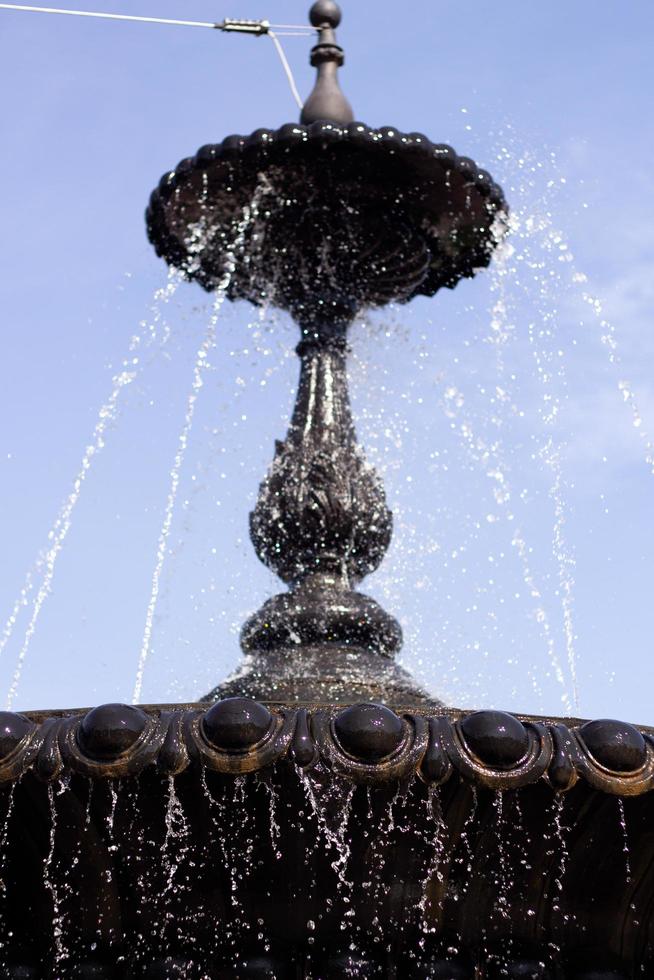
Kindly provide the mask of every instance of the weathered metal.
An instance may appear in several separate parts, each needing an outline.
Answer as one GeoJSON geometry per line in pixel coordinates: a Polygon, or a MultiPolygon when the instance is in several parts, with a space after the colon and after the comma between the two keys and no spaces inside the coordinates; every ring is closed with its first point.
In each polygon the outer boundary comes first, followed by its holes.
{"type": "Polygon", "coordinates": [[[380,478],[357,445],[347,389],[345,331],[328,321],[306,330],[298,349],[301,368],[297,400],[285,442],[277,444],[275,457],[250,518],[251,537],[259,558],[290,586],[290,591],[270,599],[243,627],[241,643],[248,660],[234,677],[209,694],[207,699],[236,694],[267,700],[347,702],[362,696],[400,704],[439,704],[424,693],[406,671],[392,661],[402,645],[401,625],[370,597],[355,590],[358,582],[379,565],[391,540],[392,520],[380,478]]]}
{"type": "Polygon", "coordinates": [[[296,708],[237,699],[206,705],[134,708],[119,704],[49,719],[37,714],[0,716],[5,756],[0,762],[0,826],[3,838],[0,946],[4,976],[58,980],[62,978],[276,978],[376,977],[391,980],[530,978],[577,980],[648,977],[654,969],[654,874],[650,833],[654,818],[654,731],[612,721],[565,723],[558,719],[517,718],[500,712],[394,712],[378,704],[296,708]]]}
{"type": "Polygon", "coordinates": [[[471,712],[441,708],[436,712],[412,706],[390,708],[374,701],[350,705],[302,705],[262,704],[248,698],[236,697],[206,704],[141,707],[111,703],[85,712],[64,712],[59,715],[0,713],[0,785],[14,781],[33,771],[42,782],[55,782],[76,775],[103,780],[137,776],[153,768],[165,776],[175,776],[198,765],[215,772],[234,775],[261,771],[289,757],[304,770],[324,766],[341,780],[372,785],[386,785],[417,777],[428,785],[442,785],[455,776],[492,791],[516,790],[543,780],[557,793],[567,793],[581,781],[594,791],[622,797],[643,795],[654,789],[654,730],[608,719],[587,722],[513,715],[494,710],[471,712]]]}
{"type": "Polygon", "coordinates": [[[420,133],[404,133],[393,127],[372,128],[359,121],[344,125],[325,120],[310,124],[290,123],[277,130],[260,129],[248,136],[229,135],[221,144],[207,144],[164,176],[151,196],[146,214],[148,234],[158,255],[209,291],[217,288],[234,258],[236,266],[227,286],[228,297],[285,309],[302,325],[329,320],[347,324],[362,309],[436,293],[440,288],[450,288],[487,265],[505,230],[506,204],[501,190],[485,170],[444,144],[435,144],[420,133]],[[234,254],[235,230],[254,199],[260,216],[249,223],[234,254]]]}
{"type": "Polygon", "coordinates": [[[344,54],[342,48],[336,43],[335,28],[339,25],[341,18],[340,7],[332,0],[316,0],[310,11],[310,22],[319,32],[319,41],[311,53],[311,65],[317,68],[317,76],[315,85],[301,112],[301,123],[306,124],[327,120],[343,125],[353,122],[354,116],[351,106],[343,94],[338,80],[337,69],[344,64],[344,54]]]}

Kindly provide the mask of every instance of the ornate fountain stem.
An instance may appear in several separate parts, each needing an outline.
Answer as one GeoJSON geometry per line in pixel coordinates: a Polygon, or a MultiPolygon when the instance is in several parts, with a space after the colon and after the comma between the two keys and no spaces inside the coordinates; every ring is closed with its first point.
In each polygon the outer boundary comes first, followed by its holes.
{"type": "Polygon", "coordinates": [[[355,590],[353,586],[380,564],[391,539],[392,521],[381,480],[358,446],[348,397],[346,363],[346,322],[336,315],[334,320],[303,327],[303,337],[297,349],[301,364],[297,399],[285,441],[276,443],[276,454],[250,518],[251,536],[258,556],[290,586],[289,591],[273,597],[243,626],[241,641],[244,652],[251,658],[246,668],[208,697],[234,694],[281,701],[351,701],[364,697],[410,704],[424,701],[424,695],[392,658],[402,644],[400,625],[371,598],[355,590]]]}
{"type": "Polygon", "coordinates": [[[328,576],[333,585],[349,589],[379,565],[389,544],[392,530],[392,516],[387,508],[382,482],[357,445],[347,389],[345,328],[323,325],[306,332],[297,350],[302,363],[296,403],[286,440],[277,444],[275,458],[270,473],[262,485],[257,505],[251,517],[251,536],[260,559],[296,590],[309,579],[315,581],[317,576],[328,576]]]}
{"type": "Polygon", "coordinates": [[[244,668],[207,697],[241,695],[284,702],[349,701],[365,698],[406,704],[425,703],[425,695],[393,660],[403,641],[400,626],[375,600],[355,590],[356,584],[379,565],[391,540],[392,521],[381,480],[357,444],[348,395],[346,321],[335,314],[334,320],[303,326],[303,337],[297,349],[301,364],[298,392],[286,439],[277,443],[275,456],[250,518],[251,537],[259,558],[289,585],[289,591],[272,597],[242,628],[241,644],[249,659],[244,668]]]}
{"type": "Polygon", "coordinates": [[[306,437],[321,441],[325,439],[330,440],[336,428],[342,444],[354,449],[355,437],[347,387],[346,370],[347,343],[344,335],[337,334],[332,337],[305,337],[295,349],[301,360],[300,378],[297,397],[287,439],[298,446],[306,437]]]}

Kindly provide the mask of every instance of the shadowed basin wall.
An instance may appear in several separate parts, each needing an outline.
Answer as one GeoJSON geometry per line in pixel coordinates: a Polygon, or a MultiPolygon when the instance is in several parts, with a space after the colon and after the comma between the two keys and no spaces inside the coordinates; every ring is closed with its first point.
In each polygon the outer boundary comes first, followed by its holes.
{"type": "Polygon", "coordinates": [[[370,704],[339,708],[266,706],[239,697],[205,707],[137,709],[113,704],[67,718],[4,715],[2,811],[3,956],[20,977],[337,977],[630,977],[648,975],[654,951],[654,746],[650,732],[616,722],[567,723],[488,712],[405,713],[370,704]]]}

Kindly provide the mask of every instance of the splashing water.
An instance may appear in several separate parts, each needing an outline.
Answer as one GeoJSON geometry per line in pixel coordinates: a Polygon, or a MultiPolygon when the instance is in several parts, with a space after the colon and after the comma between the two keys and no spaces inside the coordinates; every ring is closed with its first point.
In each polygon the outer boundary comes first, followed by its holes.
{"type": "Polygon", "coordinates": [[[43,883],[51,898],[53,908],[52,927],[53,925],[54,957],[55,965],[60,966],[67,956],[63,941],[64,925],[58,886],[52,873],[55,853],[55,846],[57,826],[57,811],[53,784],[48,784],[48,797],[50,816],[49,849],[43,867],[43,883]]]}
{"type": "Polygon", "coordinates": [[[507,856],[506,826],[504,819],[504,794],[502,790],[497,790],[493,802],[496,818],[496,834],[498,861],[497,877],[495,881],[496,893],[496,908],[502,918],[506,919],[510,918],[509,891],[512,883],[509,873],[509,864],[507,856]]]}
{"type": "Polygon", "coordinates": [[[271,845],[276,860],[280,860],[283,856],[281,845],[282,836],[280,824],[278,818],[278,807],[280,803],[280,793],[278,788],[271,777],[264,779],[258,778],[258,783],[268,795],[269,809],[269,825],[271,845]]]}
{"type": "Polygon", "coordinates": [[[552,898],[552,907],[554,911],[560,911],[560,902],[563,891],[563,882],[567,869],[569,857],[567,835],[568,829],[563,821],[563,814],[565,802],[563,794],[557,794],[553,802],[553,826],[558,848],[558,866],[555,874],[554,883],[555,892],[552,898]]]}
{"type": "MultiPolygon", "coordinates": [[[[213,830],[208,839],[208,854],[219,852],[221,865],[225,872],[226,904],[228,912],[221,922],[222,940],[228,944],[235,962],[243,951],[243,934],[255,928],[247,913],[247,881],[255,869],[254,854],[257,840],[256,819],[249,794],[249,778],[243,775],[234,777],[232,784],[218,785],[215,795],[207,780],[207,770],[203,767],[200,773],[200,783],[204,797],[207,801],[211,825],[213,830]],[[237,823],[232,819],[235,809],[240,815],[237,823]]],[[[264,921],[260,920],[255,924],[261,928],[264,921]]],[[[272,841],[273,832],[269,829],[272,841]]]]}
{"type": "Polygon", "coordinates": [[[539,242],[550,263],[549,268],[543,261],[527,254],[527,260],[538,285],[535,302],[539,315],[539,325],[531,321],[528,325],[528,338],[537,379],[541,390],[538,411],[544,430],[548,433],[543,444],[538,448],[538,456],[550,477],[549,495],[554,509],[554,523],[552,533],[552,551],[557,566],[562,611],[564,640],[574,708],[579,706],[576,641],[573,613],[574,570],[576,566],[574,551],[564,534],[568,513],[567,495],[561,456],[567,445],[559,435],[557,440],[552,431],[557,424],[563,408],[562,400],[552,382],[557,376],[567,397],[567,382],[564,355],[557,342],[559,274],[552,277],[552,261],[570,263],[572,257],[568,247],[560,235],[551,230],[551,215],[527,216],[522,213],[516,220],[516,231],[520,231],[523,238],[533,237],[539,242]]]}
{"type": "MultiPolygon", "coordinates": [[[[568,508],[562,458],[566,444],[559,435],[552,434],[562,412],[562,400],[552,382],[557,376],[567,395],[567,380],[563,352],[557,344],[558,312],[554,286],[558,285],[558,276],[552,284],[551,271],[525,248],[527,263],[538,286],[535,302],[539,315],[539,327],[532,320],[528,325],[528,339],[537,378],[541,391],[538,407],[538,414],[546,436],[537,454],[550,478],[549,497],[553,505],[552,552],[557,568],[561,601],[565,650],[572,695],[572,705],[568,704],[565,710],[578,709],[579,703],[576,640],[573,616],[574,570],[576,566],[574,551],[565,536],[568,508]]],[[[522,213],[514,217],[514,233],[525,239],[541,236],[549,227],[549,216],[535,216],[522,213]]],[[[546,256],[569,262],[568,250],[559,237],[546,234],[543,244],[546,256]]]]}
{"type": "Polygon", "coordinates": [[[0,957],[2,957],[4,948],[6,944],[5,912],[7,896],[6,870],[8,851],[9,832],[15,804],[15,793],[16,785],[13,781],[9,789],[4,818],[0,835],[0,957]]]}
{"type": "Polygon", "coordinates": [[[421,884],[421,898],[418,904],[419,909],[423,918],[423,931],[427,932],[434,928],[429,926],[427,913],[432,903],[430,888],[435,878],[440,886],[437,902],[438,910],[442,911],[444,897],[443,888],[445,881],[444,865],[445,853],[445,836],[447,828],[444,818],[439,786],[430,786],[428,792],[425,803],[430,821],[435,828],[432,844],[432,856],[426,868],[426,872],[421,884]]]}
{"type": "MultiPolygon", "coordinates": [[[[599,342],[607,354],[609,365],[617,372],[616,383],[622,402],[629,410],[632,424],[644,448],[644,461],[654,475],[654,442],[647,429],[631,382],[623,376],[616,326],[605,315],[602,301],[587,289],[588,276],[576,267],[575,257],[562,232],[553,225],[551,213],[527,214],[524,209],[512,215],[512,232],[515,237],[530,239],[543,251],[548,263],[530,252],[529,245],[523,241],[519,258],[530,270],[538,286],[536,302],[540,323],[529,322],[529,341],[542,396],[539,412],[543,426],[552,429],[558,420],[562,407],[561,401],[552,384],[555,375],[567,390],[564,352],[557,341],[560,295],[563,290],[571,289],[573,297],[588,306],[599,327],[599,342]]],[[[573,599],[575,559],[574,552],[565,535],[568,506],[562,459],[565,442],[556,442],[550,434],[537,454],[552,477],[549,495],[554,507],[554,523],[552,539],[553,554],[557,564],[567,662],[572,686],[574,708],[578,708],[579,700],[577,669],[576,637],[573,620],[573,599]]]]}
{"type": "Polygon", "coordinates": [[[331,866],[337,877],[337,887],[343,894],[345,903],[349,901],[349,896],[352,890],[352,883],[347,875],[347,867],[351,857],[351,849],[347,834],[354,794],[354,786],[339,785],[336,781],[321,793],[317,782],[313,780],[311,773],[300,771],[299,775],[305,796],[320,830],[326,847],[336,854],[331,866]],[[333,806],[335,810],[336,818],[329,812],[333,806]]]}
{"type": "Polygon", "coordinates": [[[183,426],[178,439],[178,444],[170,474],[170,482],[163,520],[159,534],[154,572],[152,578],[150,599],[148,603],[141,649],[137,669],[132,703],[137,703],[141,695],[144,671],[151,647],[154,622],[160,587],[160,581],[166,557],[168,540],[172,524],[182,468],[193,422],[197,399],[204,382],[204,371],[207,365],[207,358],[215,343],[215,330],[219,312],[225,293],[221,291],[216,300],[206,335],[196,355],[191,390],[187,403],[183,426]]]}
{"type": "MultiPolygon", "coordinates": [[[[181,872],[190,850],[189,838],[190,830],[184,809],[176,790],[175,777],[171,775],[168,779],[168,789],[165,819],[165,835],[162,850],[162,863],[164,874],[164,885],[161,897],[161,902],[165,911],[167,895],[172,892],[178,893],[184,890],[186,886],[181,876],[181,872]]],[[[173,918],[164,911],[159,925],[159,938],[163,939],[167,926],[175,924],[173,918]]]]}
{"type": "Polygon", "coordinates": [[[617,800],[619,816],[619,821],[621,830],[623,847],[622,848],[625,859],[625,880],[628,885],[632,879],[628,831],[625,812],[624,801],[622,797],[618,797],[617,800]]]}
{"type": "MultiPolygon", "coordinates": [[[[325,965],[334,952],[352,957],[352,976],[368,976],[361,966],[396,950],[410,937],[402,955],[422,966],[430,965],[433,946],[445,933],[449,957],[469,946],[461,923],[477,921],[482,939],[491,941],[482,954],[498,978],[518,953],[526,929],[543,929],[543,944],[570,920],[569,889],[563,885],[575,820],[564,826],[562,794],[547,808],[535,788],[525,789],[527,808],[537,807],[540,833],[530,835],[531,820],[513,791],[477,793],[460,783],[455,791],[399,782],[382,787],[354,787],[324,774],[296,773],[283,761],[263,773],[229,777],[200,767],[183,777],[147,775],[142,798],[131,778],[97,785],[90,828],[84,810],[89,798],[84,785],[55,782],[45,788],[31,772],[18,788],[16,806],[4,796],[0,821],[0,842],[8,855],[5,906],[22,896],[26,873],[47,900],[44,928],[53,978],[66,976],[92,951],[123,932],[126,976],[140,975],[154,958],[160,970],[169,957],[189,964],[184,976],[200,977],[214,957],[244,966],[275,951],[275,925],[286,901],[294,902],[300,914],[288,915],[292,946],[301,949],[310,976],[332,976],[325,965]],[[38,868],[25,862],[23,813],[42,812],[38,868]],[[80,896],[95,882],[88,928],[85,939],[79,932],[80,896]],[[116,924],[112,912],[116,896],[124,903],[126,925],[116,924]],[[396,885],[406,879],[412,883],[408,893],[396,885]]],[[[624,884],[620,827],[625,831],[622,808],[605,811],[617,820],[610,832],[615,851],[598,888],[624,884]]],[[[9,962],[14,962],[14,916],[10,905],[4,926],[9,962]]],[[[29,934],[30,923],[19,925],[19,935],[29,934]]],[[[555,959],[561,951],[548,941],[555,959]]]]}
{"type": "MultiPolygon", "coordinates": [[[[645,450],[645,461],[654,476],[654,444],[645,427],[639,405],[630,382],[618,375],[617,386],[622,398],[623,403],[630,409],[633,426],[636,430],[645,450]]],[[[584,289],[582,293],[582,299],[591,309],[601,329],[600,342],[607,352],[609,363],[617,370],[621,369],[621,361],[615,325],[603,316],[603,307],[601,301],[584,289]]],[[[583,272],[573,271],[573,283],[587,283],[587,277],[583,272]]]]}
{"type": "Polygon", "coordinates": [[[461,832],[460,840],[463,848],[463,852],[459,857],[457,863],[461,864],[465,863],[465,869],[468,881],[472,873],[474,865],[474,851],[471,837],[477,817],[478,811],[478,799],[477,788],[474,784],[471,788],[471,803],[470,808],[461,832]]]}
{"type": "MultiPolygon", "coordinates": [[[[110,805],[107,814],[106,822],[107,826],[107,831],[109,843],[109,850],[112,851],[116,849],[114,841],[114,830],[116,811],[119,797],[120,781],[118,781],[118,787],[113,779],[109,781],[110,805]]],[[[89,795],[89,806],[90,804],[90,793],[89,795]]]]}
{"type": "MultiPolygon", "coordinates": [[[[469,418],[460,418],[464,403],[464,396],[453,384],[445,388],[442,404],[445,415],[449,418],[471,459],[480,467],[491,482],[494,501],[505,513],[508,521],[512,521],[514,516],[510,508],[512,489],[508,474],[508,468],[503,458],[502,442],[499,437],[492,442],[487,442],[475,433],[469,418]]],[[[562,700],[566,711],[571,711],[571,704],[564,674],[547,613],[542,601],[542,591],[537,583],[528,558],[529,548],[522,531],[517,527],[512,535],[511,543],[518,556],[524,582],[534,603],[534,615],[547,649],[557,680],[563,689],[562,700]]],[[[529,667],[529,675],[535,694],[542,696],[534,671],[529,667]]]]}
{"type": "MultiPolygon", "coordinates": [[[[429,322],[440,331],[452,366],[445,380],[440,364],[435,375],[430,367],[433,340],[425,333],[413,359],[408,382],[394,392],[395,401],[406,400],[417,371],[424,372],[422,383],[442,385],[441,405],[464,452],[489,487],[495,507],[484,520],[508,532],[522,582],[510,593],[497,568],[505,553],[487,555],[495,576],[475,586],[482,602],[466,602],[465,613],[478,618],[491,592],[500,590],[494,606],[488,610],[484,634],[489,629],[499,639],[498,614],[507,600],[528,601],[530,617],[543,641],[551,669],[544,674],[562,689],[561,700],[565,712],[571,715],[578,702],[576,634],[573,620],[576,555],[567,538],[570,509],[564,463],[568,443],[560,431],[560,416],[567,394],[563,357],[554,328],[558,326],[555,302],[561,290],[561,278],[550,254],[543,256],[542,233],[531,201],[512,220],[511,233],[496,253],[487,278],[491,292],[489,321],[486,308],[466,307],[466,314],[475,309],[479,325],[471,337],[467,323],[462,325],[463,351],[453,345],[450,323],[429,322]],[[542,525],[530,526],[535,507],[521,515],[518,511],[531,497],[531,492],[546,504],[545,530],[552,505],[551,560],[531,543],[539,538],[542,525]],[[532,469],[534,461],[547,481],[547,497],[540,495],[540,486],[520,488],[521,465],[532,469]],[[533,372],[540,380],[539,391],[527,390],[528,403],[523,404],[525,378],[533,372]],[[543,321],[536,330],[529,320],[534,305],[543,305],[543,321]],[[473,382],[472,398],[456,374],[462,373],[473,382]],[[523,292],[530,306],[527,313],[519,306],[523,292]],[[525,422],[534,416],[539,425],[525,430],[525,422]],[[483,354],[482,344],[494,353],[492,360],[483,354]]],[[[419,512],[419,531],[396,520],[396,528],[414,539],[402,545],[402,557],[440,555],[445,568],[456,567],[462,584],[472,568],[458,560],[466,553],[471,562],[484,536],[485,523],[469,512],[460,514],[461,494],[452,507],[445,496],[446,520],[455,517],[457,527],[467,524],[469,537],[444,547],[451,533],[441,525],[426,539],[424,512],[419,512]]],[[[430,471],[441,470],[447,482],[453,454],[446,441],[430,454],[430,471]]],[[[527,660],[524,672],[540,705],[536,710],[545,710],[542,669],[527,660]]],[[[398,430],[397,449],[409,427],[396,412],[385,432],[372,429],[372,437],[390,442],[393,431],[398,430]]],[[[458,642],[447,644],[451,648],[462,643],[477,654],[483,644],[463,637],[459,619],[456,625],[458,642]]],[[[426,569],[415,584],[422,590],[435,587],[426,569]]],[[[384,319],[385,331],[402,336],[401,327],[384,319]]],[[[401,588],[390,598],[403,603],[401,588]]],[[[430,683],[442,684],[442,674],[435,674],[430,683]]],[[[421,612],[411,612],[412,629],[421,612]]],[[[433,643],[430,638],[428,657],[433,658],[433,643]]],[[[505,565],[505,579],[515,573],[505,565]]],[[[493,643],[482,655],[494,654],[493,643]]],[[[452,629],[452,622],[446,620],[443,629],[452,629]]],[[[393,365],[385,373],[392,381],[393,365]]],[[[415,571],[407,562],[408,574],[415,571]]]]}
{"type": "Polygon", "coordinates": [[[6,884],[4,878],[4,870],[9,829],[14,808],[16,783],[12,782],[9,789],[7,805],[0,835],[0,892],[5,893],[6,889],[6,884]]]}
{"type": "MultiPolygon", "coordinates": [[[[497,373],[502,385],[496,392],[500,410],[508,405],[516,415],[522,414],[510,392],[511,377],[507,381],[504,357],[505,346],[516,337],[515,325],[510,322],[508,288],[520,285],[519,261],[525,261],[537,286],[536,304],[540,315],[540,325],[538,331],[533,321],[528,324],[528,339],[542,395],[537,413],[546,432],[557,423],[561,410],[561,399],[552,386],[553,375],[557,375],[563,384],[567,385],[561,350],[545,348],[545,339],[555,341],[556,307],[550,279],[542,261],[530,254],[529,241],[547,225],[547,219],[537,219],[531,214],[520,212],[512,215],[509,222],[512,240],[522,239],[518,254],[510,241],[505,241],[498,254],[492,272],[492,290],[499,294],[492,310],[490,341],[495,348],[497,373]]],[[[564,446],[549,433],[537,453],[550,477],[549,496],[554,508],[554,522],[552,532],[552,549],[557,568],[560,589],[564,639],[572,698],[565,692],[562,698],[566,712],[579,704],[576,660],[575,633],[573,621],[574,553],[565,536],[567,506],[561,457],[564,446]]],[[[566,682],[551,627],[543,607],[540,603],[536,613],[557,679],[565,690],[566,682]]],[[[529,549],[519,530],[512,543],[517,549],[523,568],[523,577],[534,598],[541,599],[541,591],[535,584],[527,557],[529,549]]],[[[551,250],[552,242],[546,239],[546,247],[551,250]]],[[[500,418],[491,413],[491,419],[500,422],[500,418]]]]}
{"type": "MultiPolygon", "coordinates": [[[[226,479],[222,464],[232,451],[225,419],[213,420],[205,430],[198,430],[195,461],[190,460],[191,446],[188,450],[186,468],[194,467],[178,500],[178,517],[173,523],[168,541],[168,549],[160,580],[156,617],[158,640],[170,640],[170,634],[165,633],[173,610],[179,616],[185,596],[179,592],[179,576],[184,574],[184,562],[189,560],[189,553],[201,541],[205,544],[206,512],[202,510],[206,505],[208,495],[216,493],[216,483],[207,476],[220,466],[220,480],[226,479]]],[[[248,338],[247,346],[237,351],[230,350],[229,357],[260,355],[262,360],[271,358],[277,347],[281,349],[281,356],[266,368],[257,385],[264,389],[295,354],[279,337],[268,307],[264,301],[247,324],[248,338]]],[[[215,604],[216,580],[207,567],[207,576],[198,590],[189,595],[194,604],[194,627],[200,635],[206,636],[205,630],[214,628],[220,618],[228,622],[231,633],[238,634],[243,619],[249,612],[249,606],[237,617],[228,619],[225,608],[215,604]],[[206,608],[207,620],[202,623],[196,613],[206,608]]],[[[157,666],[162,671],[167,664],[170,678],[169,697],[173,700],[187,700],[190,694],[178,672],[178,660],[172,647],[167,643],[162,645],[162,657],[157,666]]],[[[244,413],[252,379],[236,373],[236,390],[230,393],[231,404],[235,410],[242,404],[241,421],[247,418],[244,413]]],[[[205,683],[194,678],[194,689],[215,683],[211,672],[205,683]]],[[[230,582],[235,584],[238,569],[229,565],[230,582]]],[[[187,627],[182,633],[184,646],[192,646],[187,627]]],[[[212,557],[219,554],[220,549],[211,544],[210,553],[212,557]]],[[[222,506],[222,498],[215,498],[215,506],[222,506]]],[[[257,470],[253,475],[253,481],[260,477],[257,470]]],[[[275,580],[270,572],[271,589],[275,580]]],[[[206,562],[204,554],[200,561],[206,562]]]]}
{"type": "MultiPolygon", "coordinates": [[[[622,401],[630,410],[632,423],[644,448],[644,461],[654,475],[654,444],[645,426],[638,402],[630,382],[621,375],[622,364],[615,325],[605,317],[601,300],[586,289],[587,275],[576,268],[573,254],[562,233],[554,228],[549,215],[541,220],[540,230],[544,241],[544,248],[566,263],[569,271],[569,283],[576,289],[581,287],[581,299],[590,309],[600,328],[599,342],[607,353],[609,365],[618,372],[616,383],[622,401]]],[[[564,537],[565,513],[565,499],[560,447],[556,450],[549,439],[541,451],[541,457],[554,476],[550,492],[555,510],[553,544],[554,552],[559,564],[559,578],[568,664],[572,681],[574,705],[579,706],[576,664],[575,635],[572,617],[572,591],[574,584],[573,572],[575,564],[574,556],[564,537]]],[[[538,353],[535,343],[535,328],[532,322],[529,329],[539,377],[546,390],[551,375],[538,353]]],[[[551,302],[541,312],[541,317],[546,326],[551,326],[556,317],[556,310],[551,302]]],[[[551,402],[549,416],[543,421],[552,423],[561,407],[551,393],[544,396],[551,402]]],[[[561,364],[559,374],[564,378],[564,370],[561,364]]],[[[561,357],[562,351],[554,351],[561,357]]]]}
{"type": "MultiPolygon", "coordinates": [[[[150,596],[146,612],[145,622],[132,699],[133,704],[138,703],[141,697],[144,673],[151,651],[155,617],[159,598],[161,578],[168,550],[168,542],[173,521],[181,474],[193,424],[198,396],[204,384],[204,375],[208,365],[208,356],[215,345],[217,324],[236,266],[236,254],[243,245],[247,231],[258,216],[260,203],[264,195],[270,192],[270,186],[262,181],[255,191],[249,204],[245,206],[232,242],[226,254],[225,271],[218,285],[207,332],[197,352],[193,370],[192,382],[181,431],[178,438],[177,448],[170,473],[170,481],[163,518],[158,539],[150,596]]],[[[191,231],[192,249],[199,256],[206,241],[206,229],[202,221],[191,231]]]]}
{"type": "MultiPolygon", "coordinates": [[[[552,430],[562,411],[561,399],[552,385],[554,377],[567,389],[564,352],[557,343],[559,292],[572,287],[573,295],[589,307],[600,328],[599,341],[608,356],[608,363],[617,372],[616,385],[624,405],[628,407],[632,423],[644,449],[644,461],[654,475],[654,443],[647,429],[631,383],[623,377],[616,327],[604,314],[602,301],[587,290],[588,276],[576,268],[574,255],[562,232],[553,226],[551,213],[527,214],[524,209],[511,214],[512,237],[522,239],[521,252],[517,257],[529,268],[538,287],[535,300],[539,315],[539,323],[529,322],[528,335],[537,377],[542,390],[542,399],[538,410],[543,426],[552,430]],[[547,263],[530,251],[529,238],[552,261],[547,263]],[[560,274],[552,262],[560,263],[567,275],[560,274]]],[[[565,536],[568,508],[562,457],[566,444],[549,434],[537,454],[551,478],[549,494],[554,510],[552,549],[557,566],[567,664],[572,688],[572,701],[576,710],[579,706],[576,637],[573,619],[573,600],[575,560],[574,551],[565,536]]],[[[526,292],[528,287],[516,277],[516,283],[526,292]]],[[[530,301],[535,298],[529,292],[530,301]]]]}
{"type": "Polygon", "coordinates": [[[35,570],[28,570],[24,583],[14,603],[12,610],[7,619],[0,638],[0,656],[11,638],[21,611],[22,609],[27,607],[29,603],[29,598],[34,586],[33,578],[34,574],[39,575],[42,568],[42,561],[39,557],[35,563],[35,570]]]}
{"type": "MultiPolygon", "coordinates": [[[[49,547],[43,558],[37,562],[36,571],[43,571],[43,577],[33,602],[31,615],[17,659],[6,703],[7,710],[11,710],[18,690],[25,662],[43,606],[51,592],[57,562],[72,524],[73,513],[81,495],[82,489],[95,460],[104,448],[107,430],[118,418],[121,397],[125,389],[132,384],[139,374],[142,366],[142,359],[139,352],[148,337],[152,340],[156,339],[158,326],[161,321],[162,305],[173,297],[181,280],[180,272],[170,269],[167,284],[156,291],[154,298],[153,315],[150,321],[142,321],[136,334],[131,338],[127,356],[123,359],[120,370],[112,379],[113,387],[109,397],[99,410],[97,422],[85,451],[71,490],[48,535],[49,547]]],[[[11,638],[22,608],[28,606],[28,598],[34,586],[34,574],[30,571],[4,628],[0,642],[0,655],[11,638]]]]}

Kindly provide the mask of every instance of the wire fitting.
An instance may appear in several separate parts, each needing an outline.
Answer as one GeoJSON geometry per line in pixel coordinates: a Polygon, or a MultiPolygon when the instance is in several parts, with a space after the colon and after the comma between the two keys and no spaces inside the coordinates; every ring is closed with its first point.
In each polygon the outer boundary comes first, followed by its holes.
{"type": "Polygon", "coordinates": [[[258,36],[264,35],[270,33],[270,23],[266,20],[260,20],[238,19],[226,18],[220,23],[216,23],[215,27],[222,31],[257,35],[258,36]]]}

